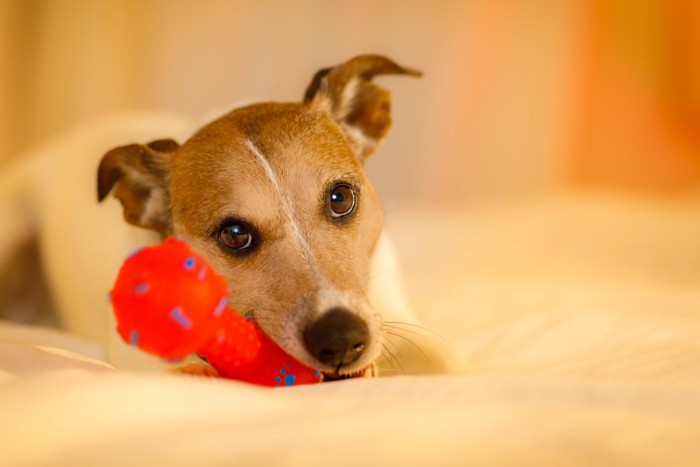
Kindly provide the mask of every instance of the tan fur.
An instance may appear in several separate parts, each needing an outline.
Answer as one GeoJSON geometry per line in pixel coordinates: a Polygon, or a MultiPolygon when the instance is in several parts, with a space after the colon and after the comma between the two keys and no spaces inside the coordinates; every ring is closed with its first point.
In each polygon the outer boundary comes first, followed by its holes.
{"type": "MultiPolygon", "coordinates": [[[[229,281],[232,305],[241,312],[254,314],[261,326],[281,345],[309,364],[318,365],[304,351],[298,336],[289,334],[298,330],[316,313],[317,295],[322,289],[334,289],[350,296],[349,301],[355,302],[368,318],[376,320],[362,292],[367,288],[371,253],[381,230],[381,210],[376,196],[364,174],[358,161],[336,125],[326,115],[299,104],[262,104],[233,112],[205,128],[180,148],[173,160],[169,192],[172,205],[172,234],[184,239],[208,258],[229,281]],[[264,240],[259,252],[242,259],[223,251],[211,237],[211,232],[224,220],[231,217],[253,221],[264,240]],[[355,179],[360,187],[361,207],[352,223],[341,227],[329,223],[321,207],[321,196],[330,181],[355,179]],[[264,153],[286,192],[291,194],[300,229],[314,247],[314,264],[310,264],[296,244],[275,192],[259,164],[242,142],[250,141],[264,153]],[[217,143],[223,140],[233,142],[223,147],[217,143]]],[[[376,358],[380,349],[376,345],[369,357],[376,358]]],[[[372,327],[379,332],[379,321],[372,327]]]]}
{"type": "Polygon", "coordinates": [[[365,175],[362,164],[388,133],[391,124],[388,92],[369,82],[376,75],[384,73],[419,75],[380,56],[362,56],[330,69],[320,71],[314,78],[302,103],[262,103],[238,109],[205,126],[181,146],[174,144],[129,145],[110,151],[101,162],[98,179],[100,199],[112,189],[123,205],[126,221],[186,240],[228,279],[232,306],[242,313],[254,315],[259,324],[279,345],[304,363],[330,373],[338,369],[323,366],[303,347],[302,329],[332,306],[348,308],[367,324],[371,338],[361,358],[340,371],[349,375],[374,364],[382,350],[382,318],[367,298],[370,281],[372,257],[382,230],[382,211],[377,195],[365,175]],[[217,241],[217,227],[231,217],[253,224],[260,235],[260,245],[254,253],[242,256],[226,251],[217,241]],[[352,183],[358,194],[357,212],[345,222],[337,222],[330,218],[327,205],[328,190],[337,181],[352,183]]]}

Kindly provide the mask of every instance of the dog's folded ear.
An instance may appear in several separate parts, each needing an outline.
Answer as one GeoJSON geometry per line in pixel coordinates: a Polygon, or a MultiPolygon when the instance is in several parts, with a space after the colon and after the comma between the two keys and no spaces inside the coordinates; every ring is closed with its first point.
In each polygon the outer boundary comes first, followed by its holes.
{"type": "Polygon", "coordinates": [[[179,146],[175,141],[167,139],[152,142],[146,145],[134,144],[118,147],[107,152],[101,160],[98,171],[98,200],[102,202],[114,188],[114,196],[123,204],[125,220],[131,224],[155,230],[163,235],[167,235],[170,229],[170,217],[167,186],[170,171],[172,154],[179,146]]]}
{"type": "Polygon", "coordinates": [[[388,91],[372,83],[371,79],[378,75],[391,74],[421,76],[421,72],[397,64],[388,58],[377,55],[361,55],[334,67],[323,69],[317,72],[306,91],[304,102],[329,114],[341,127],[358,157],[363,161],[373,153],[388,133],[391,127],[390,95],[388,91]]]}

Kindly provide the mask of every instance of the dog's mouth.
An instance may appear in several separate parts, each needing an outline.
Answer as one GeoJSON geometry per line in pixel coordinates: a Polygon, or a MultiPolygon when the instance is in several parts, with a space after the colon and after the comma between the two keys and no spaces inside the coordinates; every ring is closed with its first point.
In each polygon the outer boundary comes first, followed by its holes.
{"type": "Polygon", "coordinates": [[[373,364],[369,366],[356,372],[346,374],[342,374],[338,372],[330,373],[325,372],[321,373],[322,377],[322,382],[329,382],[338,381],[356,378],[370,378],[375,376],[375,369],[373,364]]]}

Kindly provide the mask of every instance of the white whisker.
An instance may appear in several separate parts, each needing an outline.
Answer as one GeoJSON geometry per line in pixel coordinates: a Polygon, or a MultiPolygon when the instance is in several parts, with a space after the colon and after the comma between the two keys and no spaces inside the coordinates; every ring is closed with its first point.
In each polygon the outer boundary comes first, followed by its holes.
{"type": "Polygon", "coordinates": [[[397,332],[394,332],[384,329],[383,332],[386,335],[394,336],[402,339],[409,344],[420,353],[427,362],[432,366],[433,362],[425,351],[421,347],[406,336],[402,335],[397,332]]]}
{"type": "Polygon", "coordinates": [[[391,329],[398,332],[399,331],[413,334],[436,339],[442,342],[447,343],[447,341],[444,337],[437,333],[429,329],[419,325],[410,323],[402,322],[385,322],[383,323],[383,327],[391,329]],[[405,329],[410,328],[412,329],[405,329]]]}
{"type": "Polygon", "coordinates": [[[391,367],[391,369],[397,373],[404,374],[405,372],[403,366],[398,358],[394,353],[384,342],[394,344],[387,340],[382,343],[382,347],[383,351],[382,354],[391,367]],[[398,371],[396,367],[396,366],[398,366],[398,371]]]}

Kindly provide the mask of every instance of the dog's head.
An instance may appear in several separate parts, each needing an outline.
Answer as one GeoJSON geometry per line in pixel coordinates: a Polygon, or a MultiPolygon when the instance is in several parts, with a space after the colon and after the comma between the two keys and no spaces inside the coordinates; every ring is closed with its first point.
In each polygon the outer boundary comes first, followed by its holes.
{"type": "Polygon", "coordinates": [[[366,298],[371,256],[382,227],[382,212],[377,196],[363,170],[363,164],[386,136],[391,126],[389,93],[370,81],[378,74],[420,75],[381,56],[360,56],[333,68],[321,70],[314,77],[301,103],[263,103],[236,109],[201,129],[181,146],[171,140],[159,140],[146,145],[134,144],[113,149],[102,158],[98,175],[98,197],[102,201],[112,190],[123,206],[126,222],[184,239],[228,279],[231,305],[242,313],[251,314],[270,337],[295,358],[330,375],[349,375],[363,370],[373,363],[381,351],[381,320],[366,298]]]}

